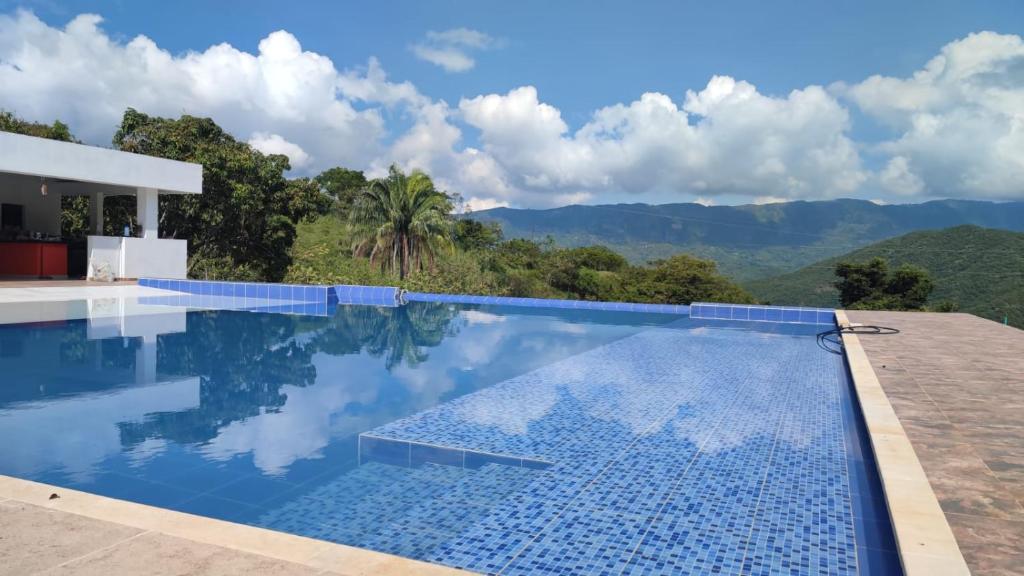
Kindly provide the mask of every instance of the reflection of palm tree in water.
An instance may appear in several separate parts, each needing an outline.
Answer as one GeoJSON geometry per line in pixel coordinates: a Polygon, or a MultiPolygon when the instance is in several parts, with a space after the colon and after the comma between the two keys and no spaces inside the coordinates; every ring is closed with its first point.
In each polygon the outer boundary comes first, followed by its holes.
{"type": "Polygon", "coordinates": [[[399,365],[415,366],[428,358],[427,348],[437,346],[445,337],[455,335],[459,327],[452,325],[457,312],[446,305],[437,303],[416,303],[395,308],[343,305],[331,319],[226,311],[189,314],[187,333],[160,336],[158,365],[162,374],[190,377],[200,376],[200,405],[190,410],[152,414],[145,421],[119,424],[123,444],[132,445],[150,438],[166,438],[189,444],[209,441],[227,424],[282,407],[288,398],[280,389],[286,385],[305,387],[316,382],[317,373],[312,358],[317,353],[340,356],[365,352],[375,357],[383,357],[388,371],[399,365]]]}
{"type": "Polygon", "coordinates": [[[188,314],[187,333],[162,335],[158,341],[158,366],[161,374],[200,378],[200,405],[185,411],[153,413],[145,421],[118,424],[124,444],[134,444],[149,438],[160,437],[187,443],[202,442],[214,437],[220,427],[234,421],[257,415],[264,411],[277,409],[284,405],[287,396],[280,391],[284,385],[307,386],[316,381],[316,370],[311,361],[313,350],[308,350],[296,339],[297,327],[294,317],[279,315],[226,311],[208,312],[188,314]]]}
{"type": "Polygon", "coordinates": [[[390,370],[403,363],[409,366],[415,366],[426,360],[429,354],[422,347],[436,347],[446,337],[455,335],[459,327],[452,324],[457,312],[445,304],[437,303],[414,303],[394,308],[359,306],[341,306],[328,325],[319,328],[311,342],[317,351],[335,355],[350,354],[364,351],[376,357],[384,356],[386,369],[390,370]]]}

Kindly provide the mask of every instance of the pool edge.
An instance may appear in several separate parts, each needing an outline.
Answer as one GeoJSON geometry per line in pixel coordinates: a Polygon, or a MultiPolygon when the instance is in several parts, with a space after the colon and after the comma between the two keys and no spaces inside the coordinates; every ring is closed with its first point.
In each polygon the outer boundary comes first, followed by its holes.
{"type": "Polygon", "coordinates": [[[381,574],[416,574],[450,576],[475,574],[467,571],[370,550],[186,513],[93,494],[13,477],[0,474],[0,501],[23,503],[151,532],[164,534],[191,541],[296,564],[330,574],[346,575],[381,574]],[[60,497],[50,499],[54,493],[60,497]]]}
{"type": "MultiPolygon", "coordinates": [[[[846,359],[876,462],[894,532],[901,565],[906,576],[967,575],[971,573],[936,496],[911,444],[874,371],[857,335],[843,332],[842,336],[846,359]]],[[[844,310],[835,310],[836,322],[841,327],[850,325],[844,310]]]]}

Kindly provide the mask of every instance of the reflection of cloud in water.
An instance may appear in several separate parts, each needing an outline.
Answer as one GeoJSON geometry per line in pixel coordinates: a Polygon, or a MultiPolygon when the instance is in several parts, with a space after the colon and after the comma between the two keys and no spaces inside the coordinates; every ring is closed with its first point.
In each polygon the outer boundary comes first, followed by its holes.
{"type": "Polygon", "coordinates": [[[759,333],[702,329],[700,335],[686,330],[648,330],[537,369],[399,422],[384,426],[378,433],[395,437],[438,442],[482,443],[480,449],[522,446],[520,439],[531,433],[531,426],[549,420],[542,430],[555,430],[572,422],[572,431],[560,432],[561,438],[530,438],[546,444],[535,449],[549,449],[568,435],[586,437],[589,429],[608,430],[606,426],[592,426],[600,421],[620,425],[622,434],[636,438],[665,432],[712,453],[736,448],[756,438],[776,438],[795,447],[805,447],[822,434],[813,415],[836,410],[839,401],[832,359],[807,353],[814,340],[773,335],[766,339],[759,333]],[[794,378],[794,367],[797,363],[818,362],[810,370],[818,376],[794,378]],[[807,410],[807,402],[822,404],[823,410],[807,410]],[[493,430],[497,436],[479,428],[493,430]]]}
{"type": "MultiPolygon", "coordinates": [[[[357,434],[392,420],[436,405],[455,388],[453,369],[468,371],[508,370],[514,358],[530,358],[522,370],[556,361],[588,347],[589,333],[571,337],[558,328],[567,324],[544,317],[503,316],[476,310],[464,310],[460,313],[467,323],[457,337],[445,339],[429,349],[429,359],[413,367],[400,362],[389,371],[379,359],[368,355],[316,353],[311,359],[316,371],[316,382],[308,386],[281,386],[284,403],[273,410],[231,422],[217,429],[216,436],[198,448],[204,456],[214,460],[225,461],[242,454],[251,454],[255,466],[267,475],[283,475],[296,460],[321,458],[323,450],[333,439],[357,434]],[[380,398],[384,391],[396,396],[380,398]]],[[[502,424],[512,433],[524,432],[527,421],[543,416],[542,412],[557,401],[557,392],[545,391],[532,395],[529,404],[521,397],[508,399],[505,404],[521,403],[515,418],[502,424]]],[[[631,332],[634,328],[600,326],[592,328],[598,337],[631,332]]],[[[498,424],[486,411],[476,411],[471,417],[498,424]]],[[[309,342],[311,336],[299,333],[292,340],[309,342]]],[[[486,379],[487,374],[474,373],[486,379]]]]}
{"type": "Polygon", "coordinates": [[[128,459],[132,467],[141,467],[154,457],[166,451],[168,447],[168,443],[165,439],[149,438],[129,448],[127,455],[128,459]]]}
{"type": "Polygon", "coordinates": [[[482,393],[475,394],[469,401],[456,404],[453,411],[455,416],[462,421],[469,422],[483,426],[491,426],[507,434],[518,435],[526,435],[529,424],[545,416],[558,401],[558,394],[554,387],[546,386],[539,386],[528,394],[523,394],[521,390],[504,388],[486,390],[482,393]]]}
{"type": "Polygon", "coordinates": [[[554,329],[559,332],[571,334],[583,334],[587,332],[587,326],[580,324],[565,323],[556,325],[554,329]]]}
{"type": "Polygon", "coordinates": [[[316,354],[313,359],[321,384],[305,387],[285,385],[281,389],[287,400],[278,410],[231,423],[219,430],[217,436],[201,448],[202,453],[209,458],[225,461],[239,454],[252,453],[254,464],[263,472],[270,475],[282,475],[296,460],[321,458],[320,450],[326,446],[335,433],[355,433],[373,424],[372,416],[346,415],[338,419],[334,416],[353,403],[369,405],[377,401],[380,375],[373,372],[384,372],[378,363],[361,361],[354,356],[351,362],[332,362],[330,355],[316,354]],[[355,385],[358,381],[368,385],[355,385]]]}
{"type": "Polygon", "coordinates": [[[460,314],[466,321],[468,325],[485,325],[505,322],[507,318],[503,316],[476,310],[463,310],[460,314]]]}
{"type": "MultiPolygon", "coordinates": [[[[4,468],[15,475],[27,476],[54,469],[63,471],[76,481],[89,481],[95,473],[94,468],[106,459],[120,453],[123,447],[118,422],[141,422],[150,413],[195,409],[200,403],[200,378],[191,378],[183,380],[116,390],[109,392],[20,404],[0,411],[0,438],[19,440],[6,445],[4,468]]],[[[132,459],[137,463],[155,453],[156,445],[150,444],[137,449],[132,459]]]]}

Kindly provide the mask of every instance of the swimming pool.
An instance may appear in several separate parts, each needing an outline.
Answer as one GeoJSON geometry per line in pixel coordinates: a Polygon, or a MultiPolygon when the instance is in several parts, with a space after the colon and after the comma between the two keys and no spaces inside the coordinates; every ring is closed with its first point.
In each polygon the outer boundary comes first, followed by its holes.
{"type": "Polygon", "coordinates": [[[519,574],[573,573],[618,574],[704,573],[885,574],[898,572],[889,522],[841,358],[816,346],[814,325],[699,320],[671,314],[413,302],[399,307],[339,306],[322,316],[227,310],[167,310],[0,325],[0,437],[18,440],[0,443],[1,474],[488,573],[519,574]]]}

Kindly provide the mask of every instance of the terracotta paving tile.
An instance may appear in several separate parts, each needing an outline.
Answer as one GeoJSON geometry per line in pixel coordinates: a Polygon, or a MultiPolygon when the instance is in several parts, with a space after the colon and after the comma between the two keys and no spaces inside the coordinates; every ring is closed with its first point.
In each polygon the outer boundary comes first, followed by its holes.
{"type": "Polygon", "coordinates": [[[974,575],[1024,575],[1024,332],[965,314],[941,314],[874,312],[846,312],[851,322],[898,327],[902,333],[889,336],[866,336],[859,338],[883,387],[914,448],[974,575]]]}
{"type": "Polygon", "coordinates": [[[1024,572],[1024,522],[1001,520],[985,517],[946,513],[952,528],[962,551],[974,576],[1016,576],[1024,572]]]}

